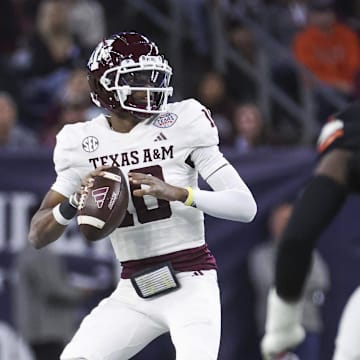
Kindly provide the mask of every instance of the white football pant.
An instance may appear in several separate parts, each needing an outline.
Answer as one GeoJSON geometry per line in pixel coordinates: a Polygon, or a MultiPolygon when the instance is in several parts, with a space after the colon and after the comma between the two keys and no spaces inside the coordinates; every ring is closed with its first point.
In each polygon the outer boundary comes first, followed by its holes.
{"type": "Polygon", "coordinates": [[[360,343],[359,339],[360,329],[360,288],[357,288],[351,296],[348,301],[343,311],[341,318],[337,336],[336,341],[336,345],[333,360],[360,360],[360,343]]]}
{"type": "Polygon", "coordinates": [[[217,360],[220,340],[221,315],[219,290],[216,270],[208,271],[202,271],[203,275],[197,275],[193,272],[185,272],[177,274],[180,285],[179,289],[164,295],[148,299],[142,299],[136,293],[129,280],[121,279],[116,289],[109,298],[104,299],[89,315],[85,317],[73,338],[65,348],[60,358],[62,360],[84,359],[89,360],[125,360],[129,359],[160,335],[170,331],[171,338],[176,350],[176,360],[217,360]]]}

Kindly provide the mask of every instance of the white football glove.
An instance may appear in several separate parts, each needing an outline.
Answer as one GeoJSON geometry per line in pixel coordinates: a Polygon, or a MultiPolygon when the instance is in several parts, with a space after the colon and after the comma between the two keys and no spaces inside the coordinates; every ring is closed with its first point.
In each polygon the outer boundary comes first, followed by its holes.
{"type": "Polygon", "coordinates": [[[267,305],[267,315],[265,327],[265,334],[261,342],[261,349],[264,360],[270,360],[278,358],[282,354],[295,347],[303,341],[305,337],[305,332],[301,324],[302,313],[303,309],[303,301],[291,303],[286,302],[278,296],[275,289],[271,289],[269,293],[267,305]]]}

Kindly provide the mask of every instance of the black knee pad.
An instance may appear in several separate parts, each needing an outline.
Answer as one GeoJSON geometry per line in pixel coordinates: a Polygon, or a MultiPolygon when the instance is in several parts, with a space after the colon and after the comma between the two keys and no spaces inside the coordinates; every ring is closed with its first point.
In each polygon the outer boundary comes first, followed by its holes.
{"type": "Polygon", "coordinates": [[[278,294],[283,298],[289,300],[297,300],[301,296],[307,274],[311,265],[312,253],[318,239],[323,231],[336,215],[344,202],[347,194],[347,188],[334,180],[326,176],[319,175],[312,178],[299,198],[296,203],[288,224],[280,241],[275,266],[275,284],[278,294]]]}

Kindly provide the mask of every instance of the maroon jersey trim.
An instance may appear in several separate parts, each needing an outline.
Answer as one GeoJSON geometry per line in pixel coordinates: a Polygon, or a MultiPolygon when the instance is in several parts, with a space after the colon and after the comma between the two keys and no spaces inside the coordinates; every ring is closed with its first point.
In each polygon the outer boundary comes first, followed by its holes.
{"type": "Polygon", "coordinates": [[[121,263],[122,267],[121,279],[128,279],[132,274],[163,262],[170,262],[176,272],[193,271],[208,270],[217,269],[216,260],[208,248],[207,244],[202,245],[202,246],[190,249],[183,250],[167,254],[138,260],[125,261],[121,263]]]}

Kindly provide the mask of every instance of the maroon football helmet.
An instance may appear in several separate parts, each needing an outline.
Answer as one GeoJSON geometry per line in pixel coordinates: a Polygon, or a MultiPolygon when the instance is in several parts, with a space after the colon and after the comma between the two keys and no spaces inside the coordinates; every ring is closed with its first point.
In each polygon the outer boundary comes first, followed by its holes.
{"type": "Polygon", "coordinates": [[[167,61],[159,52],[157,45],[144,36],[134,32],[124,32],[113,35],[99,43],[88,60],[88,77],[92,100],[96,105],[118,114],[128,111],[137,118],[142,120],[166,111],[168,99],[172,94],[173,88],[169,86],[172,70],[167,61]]]}

